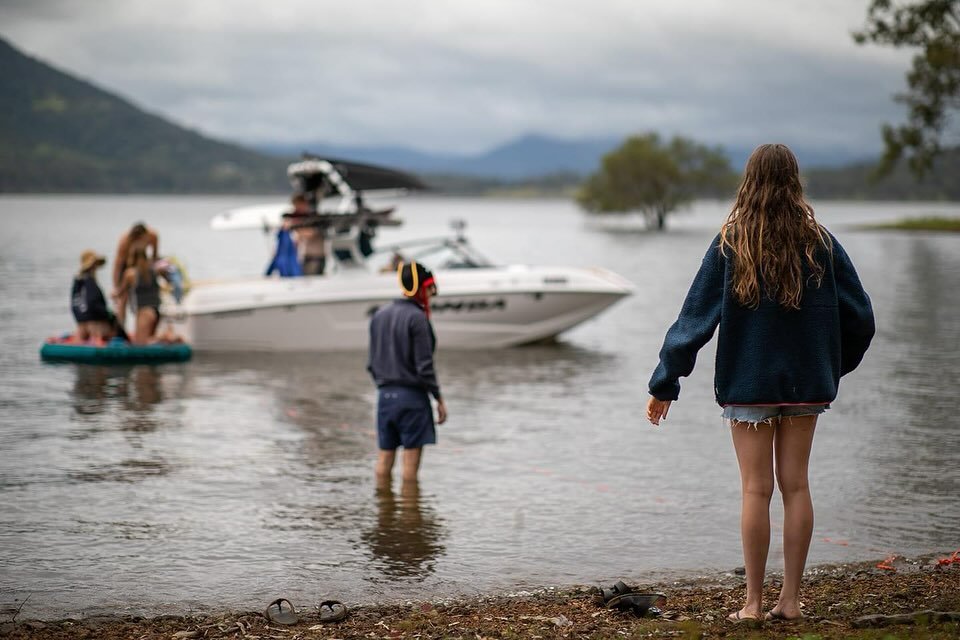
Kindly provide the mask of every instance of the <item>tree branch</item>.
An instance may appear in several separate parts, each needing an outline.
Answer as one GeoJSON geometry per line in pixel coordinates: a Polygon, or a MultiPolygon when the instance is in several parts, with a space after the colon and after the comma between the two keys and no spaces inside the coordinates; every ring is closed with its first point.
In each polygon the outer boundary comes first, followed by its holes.
{"type": "Polygon", "coordinates": [[[15,622],[16,619],[23,607],[32,595],[30,592],[24,599],[19,606],[11,619],[11,622],[15,622]]]}

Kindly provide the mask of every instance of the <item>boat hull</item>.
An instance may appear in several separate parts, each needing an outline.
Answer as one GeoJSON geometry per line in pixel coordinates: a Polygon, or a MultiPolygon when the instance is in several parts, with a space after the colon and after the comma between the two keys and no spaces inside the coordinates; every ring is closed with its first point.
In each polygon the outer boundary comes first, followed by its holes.
{"type": "MultiPolygon", "coordinates": [[[[202,285],[188,296],[182,313],[174,313],[175,328],[197,351],[346,351],[367,349],[369,320],[377,308],[399,297],[395,275],[363,277],[301,278],[202,285]]],[[[436,272],[441,294],[432,300],[432,321],[442,348],[469,349],[501,348],[547,340],[598,314],[631,292],[632,286],[617,275],[602,270],[518,268],[509,269],[477,269],[436,272]]]]}

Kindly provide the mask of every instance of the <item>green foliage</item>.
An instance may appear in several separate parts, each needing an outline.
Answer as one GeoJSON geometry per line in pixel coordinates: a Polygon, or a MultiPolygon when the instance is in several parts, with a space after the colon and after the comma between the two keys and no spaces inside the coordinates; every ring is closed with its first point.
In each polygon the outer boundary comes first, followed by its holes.
{"type": "Polygon", "coordinates": [[[908,93],[897,95],[896,100],[908,107],[908,123],[896,126],[883,125],[883,137],[886,148],[875,175],[886,176],[905,157],[912,173],[918,177],[926,175],[931,168],[933,160],[942,152],[941,141],[946,132],[951,112],[956,112],[960,106],[960,0],[927,0],[896,5],[890,0],[872,0],[868,11],[866,28],[852,35],[858,44],[871,43],[891,46],[895,48],[906,47],[919,48],[919,52],[913,59],[913,66],[907,75],[908,93]]]}
{"type": "Polygon", "coordinates": [[[675,137],[665,145],[655,132],[628,138],[622,146],[603,157],[600,170],[585,181],[576,197],[581,207],[590,212],[640,212],[662,229],[666,215],[696,198],[724,192],[732,186],[734,178],[729,162],[719,149],[712,149],[681,137],[675,137]]]}
{"type": "Polygon", "coordinates": [[[143,111],[128,102],[26,56],[0,38],[0,164],[0,192],[268,192],[286,190],[285,161],[210,139],[143,111]]]}
{"type": "Polygon", "coordinates": [[[926,231],[937,231],[960,232],[960,218],[956,218],[936,216],[928,217],[907,218],[895,222],[872,225],[865,227],[870,229],[891,230],[926,231]]]}
{"type": "Polygon", "coordinates": [[[960,181],[956,180],[960,172],[960,148],[943,149],[932,161],[931,168],[919,182],[909,168],[902,164],[896,167],[881,181],[870,179],[876,164],[867,162],[836,168],[803,170],[805,189],[809,197],[817,200],[834,199],[883,200],[916,200],[955,201],[960,200],[960,181]]]}

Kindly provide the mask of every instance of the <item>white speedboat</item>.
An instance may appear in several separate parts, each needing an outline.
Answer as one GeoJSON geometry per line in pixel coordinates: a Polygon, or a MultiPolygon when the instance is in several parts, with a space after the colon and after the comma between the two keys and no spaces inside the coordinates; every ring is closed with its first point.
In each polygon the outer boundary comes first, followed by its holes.
{"type": "MultiPolygon", "coordinates": [[[[290,166],[290,176],[300,190],[320,189],[320,196],[341,195],[337,212],[318,215],[315,222],[326,230],[335,264],[331,275],[281,278],[262,277],[194,284],[178,307],[169,310],[177,331],[198,351],[330,351],[361,350],[367,347],[369,318],[378,307],[400,297],[396,273],[374,270],[377,253],[400,252],[429,266],[437,278],[439,293],[430,306],[439,344],[445,349],[489,349],[546,341],[592,317],[632,292],[632,283],[605,269],[490,264],[469,245],[460,226],[452,237],[402,243],[375,250],[360,240],[365,224],[397,224],[390,211],[373,212],[365,208],[351,183],[361,182],[369,188],[409,188],[417,180],[377,168],[338,161],[310,160],[290,166]],[[371,179],[371,169],[376,169],[379,181],[371,179]]],[[[217,229],[269,227],[280,223],[282,207],[255,207],[218,216],[210,225],[217,229]]]]}

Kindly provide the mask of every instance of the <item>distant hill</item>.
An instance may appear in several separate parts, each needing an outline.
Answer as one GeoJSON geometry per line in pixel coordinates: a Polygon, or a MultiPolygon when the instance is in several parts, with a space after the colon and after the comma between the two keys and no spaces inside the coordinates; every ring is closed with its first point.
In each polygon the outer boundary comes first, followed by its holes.
{"type": "MultiPolygon", "coordinates": [[[[527,135],[483,153],[470,155],[434,154],[401,147],[363,147],[309,143],[301,145],[263,145],[258,151],[215,140],[148,113],[124,99],[21,53],[0,37],[0,192],[58,192],[257,193],[289,191],[285,165],[305,152],[390,166],[420,174],[436,191],[462,194],[571,195],[585,176],[597,170],[603,155],[621,144],[621,139],[566,140],[542,135],[527,135]]],[[[949,151],[936,163],[933,175],[919,184],[902,168],[889,178],[874,185],[869,179],[870,161],[855,149],[795,148],[812,197],[846,199],[911,199],[960,200],[960,150],[949,151]]],[[[752,148],[725,149],[734,170],[739,171],[752,148]]]]}
{"type": "Polygon", "coordinates": [[[29,57],[0,38],[0,192],[258,192],[286,190],[285,161],[203,136],[145,112],[123,99],[29,57]]]}
{"type": "MultiPolygon", "coordinates": [[[[801,161],[803,182],[807,196],[820,200],[830,199],[843,200],[905,200],[960,201],[960,157],[960,148],[947,149],[935,162],[933,170],[923,180],[918,180],[902,165],[882,180],[873,180],[872,173],[875,162],[861,161],[838,167],[809,167],[801,161]]],[[[474,195],[571,196],[575,194],[583,180],[584,173],[558,172],[519,180],[458,174],[428,174],[423,178],[437,190],[442,192],[474,195]]]]}
{"type": "MultiPolygon", "coordinates": [[[[333,145],[317,142],[299,145],[281,144],[254,145],[263,152],[284,157],[295,157],[304,152],[354,159],[364,162],[384,164],[423,174],[456,175],[491,180],[523,181],[558,174],[585,176],[596,171],[604,155],[623,143],[623,138],[605,138],[570,140],[531,133],[481,153],[467,155],[424,152],[403,147],[376,147],[333,145]]],[[[860,150],[841,148],[827,149],[819,148],[795,149],[803,166],[826,168],[839,167],[867,159],[868,154],[860,150]]],[[[754,147],[723,148],[734,169],[740,170],[754,147]]]]}
{"type": "Polygon", "coordinates": [[[917,180],[908,170],[904,163],[882,180],[876,181],[871,178],[874,162],[861,162],[831,169],[813,169],[804,172],[807,192],[813,197],[820,199],[896,200],[960,201],[960,146],[945,150],[934,162],[933,170],[921,180],[917,180]]]}
{"type": "Polygon", "coordinates": [[[551,174],[567,174],[586,175],[596,170],[601,157],[621,143],[621,139],[566,140],[548,136],[531,134],[516,139],[485,152],[471,155],[423,152],[403,147],[375,147],[332,145],[319,142],[296,145],[274,144],[256,145],[262,151],[284,157],[296,156],[304,152],[392,166],[416,173],[470,176],[476,178],[522,181],[551,174]]]}

